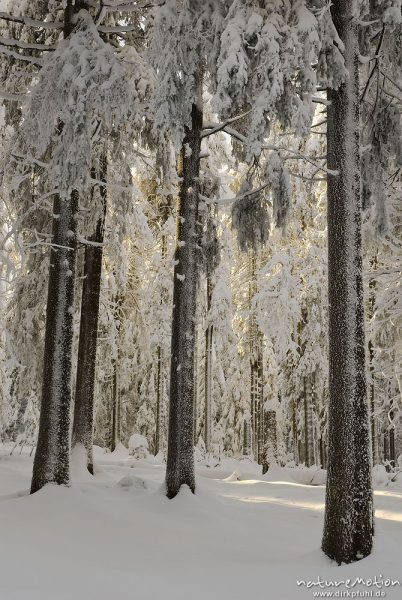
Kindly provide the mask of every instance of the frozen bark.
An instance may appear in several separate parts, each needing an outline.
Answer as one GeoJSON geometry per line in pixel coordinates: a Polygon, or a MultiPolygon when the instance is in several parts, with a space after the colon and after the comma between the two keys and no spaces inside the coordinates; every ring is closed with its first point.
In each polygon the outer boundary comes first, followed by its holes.
{"type": "MultiPolygon", "coordinates": [[[[106,187],[101,186],[100,191],[102,203],[101,214],[97,222],[95,232],[89,239],[85,247],[84,266],[84,276],[82,292],[80,328],[78,354],[76,385],[72,439],[72,447],[80,445],[84,448],[89,472],[93,474],[93,429],[94,407],[94,394],[98,325],[102,264],[102,246],[104,238],[104,228],[106,208],[106,187]]],[[[106,181],[106,157],[102,156],[102,181],[106,181]]]]}
{"type": "MultiPolygon", "coordinates": [[[[76,249],[76,215],[78,208],[78,193],[73,191],[66,198],[55,194],[53,206],[52,247],[50,253],[49,278],[46,314],[45,343],[43,373],[43,381],[38,438],[32,474],[31,493],[34,493],[48,483],[69,484],[70,454],[70,421],[72,350],[76,249]]],[[[80,9],[81,5],[74,6],[73,0],[67,0],[64,18],[64,37],[67,38],[73,30],[73,18],[75,11],[80,9]]],[[[58,134],[62,133],[63,123],[58,124],[58,134]]]]}
{"type": "Polygon", "coordinates": [[[38,439],[34,462],[31,489],[32,494],[48,483],[69,484],[70,446],[71,365],[71,359],[73,332],[73,319],[76,249],[76,213],[78,206],[78,194],[74,191],[69,199],[62,199],[57,195],[54,200],[53,213],[52,247],[50,253],[49,279],[46,318],[43,384],[38,439]]]}
{"type": "Polygon", "coordinates": [[[338,171],[338,175],[328,175],[328,266],[329,288],[329,443],[325,519],[322,548],[329,557],[340,563],[349,563],[370,554],[372,546],[373,520],[370,443],[365,358],[364,312],[362,278],[361,235],[361,206],[359,146],[359,72],[358,23],[354,15],[355,3],[348,0],[334,0],[331,9],[333,20],[344,46],[345,61],[349,76],[337,89],[328,89],[327,155],[329,169],[338,171]]]}
{"type": "Polygon", "coordinates": [[[197,247],[199,191],[200,154],[202,127],[201,102],[192,105],[191,118],[191,127],[186,127],[184,140],[181,152],[179,173],[181,177],[179,196],[179,205],[177,227],[177,245],[175,255],[172,327],[170,393],[168,448],[166,479],[166,492],[169,499],[175,497],[182,485],[187,485],[194,493],[195,487],[193,439],[194,439],[194,349],[196,297],[199,263],[199,255],[197,247]]]}

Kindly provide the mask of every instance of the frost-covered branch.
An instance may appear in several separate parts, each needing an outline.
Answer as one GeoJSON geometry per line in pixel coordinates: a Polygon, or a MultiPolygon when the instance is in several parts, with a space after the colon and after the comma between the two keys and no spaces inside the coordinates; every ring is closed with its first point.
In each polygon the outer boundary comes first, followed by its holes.
{"type": "Polygon", "coordinates": [[[330,101],[323,98],[313,96],[311,99],[312,102],[318,104],[322,104],[326,106],[328,106],[330,105],[330,101]]]}
{"type": "Polygon", "coordinates": [[[15,101],[20,102],[24,101],[27,96],[25,95],[27,94],[19,93],[14,93],[2,90],[0,90],[0,98],[11,101],[15,101]]]}
{"type": "Polygon", "coordinates": [[[64,25],[63,22],[50,22],[37,20],[27,17],[23,16],[17,17],[10,14],[4,12],[0,12],[0,19],[6,21],[18,23],[28,26],[38,28],[56,30],[62,30],[64,25]]]}
{"type": "MultiPolygon", "coordinates": [[[[214,124],[207,123],[203,125],[203,129],[206,130],[202,135],[203,138],[211,135],[220,131],[224,130],[232,123],[236,122],[250,113],[250,110],[243,113],[232,118],[228,119],[223,123],[219,124],[213,123],[214,124]]],[[[235,134],[240,135],[239,133],[234,130],[235,134]]]]}
{"type": "Polygon", "coordinates": [[[166,3],[163,1],[159,2],[146,2],[142,3],[134,2],[129,3],[125,2],[103,2],[103,7],[109,12],[113,12],[117,11],[122,12],[140,12],[146,9],[162,7],[166,3]]]}
{"type": "Polygon", "coordinates": [[[314,175],[310,176],[308,176],[298,173],[290,171],[289,170],[289,175],[303,180],[305,181],[314,182],[326,182],[328,178],[324,177],[315,177],[314,175]]]}
{"type": "Polygon", "coordinates": [[[85,245],[95,247],[104,247],[105,244],[101,243],[91,240],[85,238],[85,237],[78,233],[77,236],[77,242],[81,244],[81,245],[85,245]]]}
{"type": "Polygon", "coordinates": [[[41,59],[28,56],[19,53],[9,49],[9,48],[4,47],[0,47],[0,53],[5,54],[19,60],[31,63],[40,66],[42,66],[42,61],[41,59]]]}
{"type": "Polygon", "coordinates": [[[402,93],[402,87],[392,78],[382,69],[380,69],[380,73],[397,89],[402,93]]]}
{"type": "MultiPolygon", "coordinates": [[[[53,22],[41,21],[22,16],[18,17],[0,11],[0,19],[5,21],[14,22],[25,26],[42,29],[55,30],[62,30],[64,25],[62,22],[53,22]]],[[[136,29],[134,26],[128,25],[119,25],[109,26],[101,25],[101,13],[96,20],[97,28],[100,33],[109,33],[130,32],[136,29]]],[[[29,49],[34,49],[33,46],[38,46],[34,44],[28,44],[24,46],[19,47],[25,47],[29,49]]],[[[35,48],[41,50],[54,49],[47,46],[42,48],[35,48]]],[[[119,8],[119,10],[123,11],[123,8],[119,8]]],[[[105,7],[105,13],[106,9],[111,7],[105,7]]]]}
{"type": "Polygon", "coordinates": [[[385,26],[383,26],[381,32],[380,37],[375,53],[375,63],[373,66],[371,70],[364,89],[362,94],[360,98],[360,102],[364,101],[365,96],[370,85],[371,80],[375,72],[378,67],[378,62],[380,54],[381,47],[383,42],[385,30],[385,26]]]}
{"type": "Polygon", "coordinates": [[[220,205],[229,204],[239,200],[242,200],[248,197],[259,193],[271,185],[271,182],[267,182],[256,188],[250,190],[242,194],[235,196],[236,197],[218,199],[214,198],[209,198],[205,196],[200,194],[200,198],[207,204],[218,204],[220,205]]]}
{"type": "MultiPolygon", "coordinates": [[[[331,170],[316,164],[312,159],[308,157],[297,151],[295,151],[285,147],[279,147],[268,145],[262,147],[262,149],[265,149],[278,152],[287,152],[293,155],[296,159],[304,160],[313,166],[319,171],[326,173],[327,175],[336,176],[338,175],[338,171],[334,170],[331,170]]],[[[284,158],[290,158],[289,156],[284,158]]]]}
{"type": "Polygon", "coordinates": [[[96,28],[100,33],[111,34],[115,34],[135,31],[136,27],[129,25],[107,26],[100,25],[96,28]]]}
{"type": "Polygon", "coordinates": [[[55,50],[55,46],[49,45],[48,44],[30,43],[20,42],[22,41],[12,38],[7,38],[0,36],[0,45],[15,47],[23,49],[31,50],[50,51],[55,50]]]}

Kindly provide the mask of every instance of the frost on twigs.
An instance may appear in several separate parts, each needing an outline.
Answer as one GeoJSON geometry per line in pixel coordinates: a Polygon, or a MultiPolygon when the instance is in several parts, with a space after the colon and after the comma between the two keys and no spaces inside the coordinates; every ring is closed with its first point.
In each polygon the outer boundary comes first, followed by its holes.
{"type": "Polygon", "coordinates": [[[270,230],[270,216],[272,212],[273,223],[278,227],[284,227],[290,204],[291,192],[289,174],[278,152],[271,152],[267,159],[267,163],[263,172],[262,183],[259,187],[253,184],[251,178],[244,181],[240,189],[232,209],[232,225],[237,232],[240,249],[244,251],[264,246],[268,239],[270,230]],[[269,209],[272,204],[272,210],[269,209]]]}
{"type": "Polygon", "coordinates": [[[265,175],[265,179],[270,183],[271,192],[272,196],[273,214],[274,221],[277,227],[284,227],[290,203],[291,191],[289,174],[281,158],[277,152],[272,152],[269,157],[267,164],[265,175]]]}
{"type": "Polygon", "coordinates": [[[52,147],[52,158],[47,167],[49,185],[58,191],[61,197],[68,197],[74,188],[80,193],[88,190],[91,186],[92,151],[95,134],[102,128],[107,131],[122,125],[129,116],[132,127],[140,128],[143,121],[143,103],[152,82],[133,47],[115,54],[113,48],[102,40],[89,14],[83,10],[79,13],[76,29],[69,38],[60,42],[55,52],[45,57],[38,81],[32,90],[25,111],[26,116],[20,135],[22,150],[40,158],[52,147]]]}
{"type": "Polygon", "coordinates": [[[233,204],[232,213],[232,224],[237,233],[239,246],[242,251],[246,251],[250,249],[255,249],[259,246],[264,244],[268,241],[270,224],[267,200],[263,192],[249,193],[252,189],[252,185],[250,181],[246,179],[243,183],[239,191],[238,198],[233,204]]]}
{"type": "Polygon", "coordinates": [[[303,1],[293,2],[275,2],[263,3],[252,1],[246,3],[239,0],[235,0],[226,16],[221,37],[221,44],[214,75],[216,86],[212,100],[213,108],[223,120],[245,111],[249,111],[244,134],[247,139],[247,158],[260,154],[262,140],[276,119],[284,126],[293,126],[300,135],[307,135],[313,117],[311,96],[316,87],[316,73],[312,66],[316,61],[320,46],[316,18],[303,1]]]}
{"type": "MultiPolygon", "coordinates": [[[[204,202],[200,204],[199,213],[199,219],[202,230],[200,242],[201,258],[200,266],[203,272],[210,276],[215,271],[220,261],[220,242],[218,237],[217,224],[217,220],[214,215],[214,211],[211,204],[204,202]]],[[[203,198],[210,201],[217,197],[219,193],[220,185],[219,177],[215,176],[210,172],[206,172],[201,178],[201,194],[203,198]]]]}
{"type": "MultiPolygon", "coordinates": [[[[199,84],[198,86],[200,57],[209,53],[209,36],[207,32],[207,13],[205,3],[201,0],[193,0],[187,3],[183,3],[176,0],[166,0],[156,10],[148,51],[148,58],[158,76],[156,80],[155,90],[150,102],[150,107],[153,117],[153,134],[156,139],[160,140],[169,138],[176,149],[180,148],[184,137],[185,127],[191,127],[191,105],[200,103],[199,84]]],[[[186,157],[190,156],[191,150],[188,144],[185,149],[186,157]]]]}
{"type": "Polygon", "coordinates": [[[363,146],[361,157],[362,192],[364,211],[375,205],[373,224],[376,233],[381,236],[385,234],[389,225],[386,205],[387,201],[387,196],[390,192],[389,179],[388,174],[391,170],[395,172],[402,167],[402,121],[399,108],[389,102],[388,97],[378,99],[374,111],[370,102],[367,112],[370,116],[367,126],[364,131],[363,146]]]}

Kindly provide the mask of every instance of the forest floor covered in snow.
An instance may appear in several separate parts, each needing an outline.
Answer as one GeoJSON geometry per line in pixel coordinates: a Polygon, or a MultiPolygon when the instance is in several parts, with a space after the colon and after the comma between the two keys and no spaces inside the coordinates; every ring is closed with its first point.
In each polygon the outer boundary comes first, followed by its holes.
{"type": "MultiPolygon", "coordinates": [[[[325,490],[321,473],[311,469],[278,469],[262,477],[256,466],[247,461],[226,460],[217,467],[198,466],[197,495],[184,489],[174,501],[167,500],[163,492],[164,466],[153,459],[135,460],[122,451],[106,454],[97,449],[96,458],[97,471],[94,478],[73,463],[72,487],[49,486],[32,496],[28,495],[32,462],[27,453],[9,455],[9,446],[0,449],[0,600],[156,600],[160,598],[167,600],[293,600],[317,597],[317,593],[335,593],[347,588],[298,585],[298,580],[317,582],[321,580],[342,581],[359,577],[365,580],[387,578],[402,581],[402,482],[378,486],[375,493],[376,533],[374,553],[368,558],[353,565],[337,567],[320,552],[325,490]]],[[[381,587],[373,585],[354,585],[349,591],[372,591],[372,597],[402,598],[402,586],[381,587]]]]}

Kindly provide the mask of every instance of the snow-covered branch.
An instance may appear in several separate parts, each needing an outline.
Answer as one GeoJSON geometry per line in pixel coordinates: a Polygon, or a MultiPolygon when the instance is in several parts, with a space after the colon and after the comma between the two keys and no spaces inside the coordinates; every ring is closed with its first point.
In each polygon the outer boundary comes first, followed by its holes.
{"type": "Polygon", "coordinates": [[[2,90],[0,90],[0,98],[11,101],[15,101],[20,102],[24,101],[26,97],[26,94],[20,93],[14,93],[2,90]]]}
{"type": "Polygon", "coordinates": [[[5,54],[19,60],[31,63],[40,66],[42,66],[42,61],[41,59],[28,56],[21,54],[3,46],[4,47],[0,47],[0,53],[5,54]]]}
{"type": "Polygon", "coordinates": [[[0,45],[15,47],[23,49],[31,50],[50,51],[55,50],[55,46],[50,45],[46,44],[28,43],[22,42],[19,40],[12,38],[7,38],[0,36],[0,45]]]}
{"type": "Polygon", "coordinates": [[[117,11],[122,12],[140,12],[147,9],[161,7],[166,3],[162,1],[160,2],[145,2],[141,3],[137,2],[103,2],[103,7],[109,12],[113,12],[117,11]]]}
{"type": "Polygon", "coordinates": [[[242,194],[240,194],[234,197],[217,199],[215,198],[209,198],[201,194],[200,195],[201,200],[207,204],[216,204],[221,205],[230,204],[236,201],[241,200],[259,193],[271,185],[271,182],[267,182],[256,188],[250,190],[242,194]]]}
{"type": "Polygon", "coordinates": [[[22,16],[17,17],[12,15],[5,12],[0,12],[0,19],[6,21],[18,23],[28,26],[38,28],[54,30],[62,30],[64,25],[63,22],[52,22],[36,20],[28,17],[22,16]]]}
{"type": "MultiPolygon", "coordinates": [[[[220,131],[225,130],[231,124],[239,120],[248,115],[251,111],[246,111],[246,112],[226,120],[224,123],[209,123],[203,124],[203,129],[206,130],[202,135],[203,138],[211,135],[220,131]]],[[[238,135],[241,135],[234,130],[232,130],[238,135]]]]}

